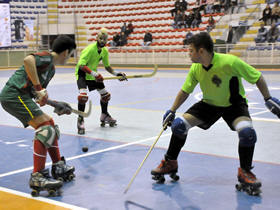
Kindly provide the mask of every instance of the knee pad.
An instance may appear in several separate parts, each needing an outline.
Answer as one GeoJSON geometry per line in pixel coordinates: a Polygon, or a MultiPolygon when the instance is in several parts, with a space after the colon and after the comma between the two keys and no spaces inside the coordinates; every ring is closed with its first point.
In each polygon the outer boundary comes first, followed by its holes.
{"type": "Polygon", "coordinates": [[[80,89],[80,94],[78,96],[78,103],[81,104],[86,104],[87,100],[88,102],[87,90],[85,89],[80,89]]]}
{"type": "Polygon", "coordinates": [[[240,146],[247,147],[249,147],[254,146],[257,140],[257,138],[255,130],[251,127],[245,127],[238,131],[239,141],[240,146]]]}
{"type": "Polygon", "coordinates": [[[98,90],[99,93],[101,97],[101,101],[105,103],[106,103],[111,99],[111,95],[105,88],[101,90],[98,90]]]}
{"type": "Polygon", "coordinates": [[[59,125],[54,125],[54,124],[53,120],[49,120],[51,121],[48,121],[39,126],[40,127],[35,130],[35,140],[38,140],[42,142],[46,148],[50,148],[53,144],[56,137],[58,140],[60,136],[60,132],[58,126],[59,125]]]}
{"type": "Polygon", "coordinates": [[[180,117],[175,119],[174,119],[172,123],[171,128],[172,132],[176,135],[180,135],[181,137],[181,135],[186,136],[188,133],[188,131],[191,127],[192,126],[188,123],[189,122],[182,117],[180,117]]]}

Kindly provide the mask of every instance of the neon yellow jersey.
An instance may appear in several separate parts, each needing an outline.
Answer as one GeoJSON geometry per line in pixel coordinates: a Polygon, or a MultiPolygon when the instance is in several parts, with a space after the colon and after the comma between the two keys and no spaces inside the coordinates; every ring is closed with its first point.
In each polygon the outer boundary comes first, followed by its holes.
{"type": "Polygon", "coordinates": [[[251,84],[255,84],[261,76],[261,72],[257,71],[256,69],[245,62],[239,58],[233,55],[227,54],[214,53],[214,56],[211,63],[212,67],[208,70],[203,68],[202,64],[197,63],[193,63],[188,74],[186,79],[182,87],[182,90],[187,93],[191,94],[198,83],[199,83],[203,94],[203,98],[202,100],[206,103],[216,106],[227,107],[231,105],[230,100],[232,92],[234,91],[246,100],[245,94],[245,90],[242,84],[242,77],[251,84]],[[234,86],[232,82],[235,78],[236,83],[234,86]]]}
{"type": "MultiPolygon", "coordinates": [[[[105,67],[109,67],[110,66],[109,59],[109,53],[107,48],[105,47],[101,48],[101,52],[99,55],[98,51],[97,42],[96,42],[89,45],[81,52],[79,61],[77,65],[76,64],[75,74],[77,81],[78,79],[78,71],[80,66],[84,66],[84,65],[88,66],[91,70],[97,72],[97,68],[100,61],[101,59],[102,61],[102,62],[105,67]]],[[[95,76],[94,78],[91,74],[86,74],[86,80],[95,80],[95,76]]]]}

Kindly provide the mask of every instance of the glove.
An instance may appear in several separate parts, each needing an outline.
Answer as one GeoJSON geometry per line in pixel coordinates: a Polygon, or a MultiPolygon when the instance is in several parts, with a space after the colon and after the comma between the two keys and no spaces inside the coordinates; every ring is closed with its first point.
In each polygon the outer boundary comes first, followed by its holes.
{"type": "Polygon", "coordinates": [[[48,96],[47,90],[41,87],[41,85],[38,85],[34,86],[35,90],[36,100],[35,100],[40,106],[44,106],[47,102],[48,96]]]}
{"type": "Polygon", "coordinates": [[[99,73],[92,71],[91,73],[95,78],[97,83],[98,82],[103,82],[104,79],[102,75],[99,73]]]}
{"type": "Polygon", "coordinates": [[[122,81],[126,80],[127,82],[126,74],[121,72],[120,72],[116,74],[116,76],[120,76],[124,77],[118,80],[120,81],[122,81]]]}
{"type": "Polygon", "coordinates": [[[271,97],[267,99],[266,98],[265,103],[266,107],[274,114],[278,116],[279,119],[280,117],[280,102],[277,98],[273,97],[271,97]]]}
{"type": "Polygon", "coordinates": [[[72,109],[71,107],[68,103],[62,102],[57,101],[57,105],[54,110],[54,112],[58,114],[59,116],[65,114],[69,115],[70,113],[71,115],[72,109]]]}
{"type": "Polygon", "coordinates": [[[165,125],[170,126],[171,126],[172,123],[175,118],[175,112],[170,110],[167,110],[163,117],[163,121],[162,125],[165,126],[165,125]]]}

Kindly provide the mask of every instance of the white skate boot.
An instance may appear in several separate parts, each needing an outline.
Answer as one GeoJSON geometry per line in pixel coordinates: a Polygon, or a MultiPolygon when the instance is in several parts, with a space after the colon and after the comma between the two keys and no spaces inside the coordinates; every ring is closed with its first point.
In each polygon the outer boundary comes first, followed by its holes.
{"type": "Polygon", "coordinates": [[[113,127],[117,125],[116,123],[117,121],[113,118],[109,115],[111,114],[106,113],[108,114],[102,113],[100,119],[101,125],[100,123],[101,127],[105,127],[106,124],[109,124],[110,127],[113,127]]]}

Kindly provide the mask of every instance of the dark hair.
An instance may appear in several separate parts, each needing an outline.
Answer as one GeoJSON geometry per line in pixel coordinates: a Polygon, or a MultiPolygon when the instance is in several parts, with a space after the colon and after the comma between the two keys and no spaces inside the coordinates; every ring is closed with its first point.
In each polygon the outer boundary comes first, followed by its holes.
{"type": "Polygon", "coordinates": [[[61,35],[57,37],[53,42],[52,47],[52,51],[53,51],[59,54],[60,53],[68,49],[69,53],[74,49],[76,49],[76,45],[74,40],[68,36],[66,35],[61,35]]]}
{"type": "Polygon", "coordinates": [[[192,36],[189,41],[189,44],[193,44],[194,48],[197,50],[201,48],[203,48],[209,52],[209,53],[213,53],[213,50],[214,46],[213,41],[209,33],[205,32],[201,32],[192,36]]]}

